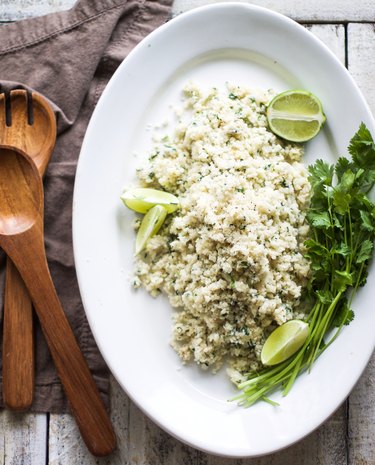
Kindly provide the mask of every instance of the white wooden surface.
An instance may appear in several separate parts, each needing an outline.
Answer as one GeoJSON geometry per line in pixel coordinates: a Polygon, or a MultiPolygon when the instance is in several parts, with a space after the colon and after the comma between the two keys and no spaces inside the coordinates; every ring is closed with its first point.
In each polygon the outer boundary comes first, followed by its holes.
{"type": "MultiPolygon", "coordinates": [[[[315,0],[311,1],[295,0],[247,0],[246,3],[250,3],[272,9],[288,16],[298,21],[305,22],[331,22],[364,21],[375,21],[375,7],[374,0],[315,0]]],[[[192,8],[207,4],[218,3],[218,0],[175,0],[173,10],[176,15],[192,8]]],[[[232,2],[238,0],[228,0],[232,2]]]]}
{"type": "MultiPolygon", "coordinates": [[[[352,465],[375,465],[375,359],[373,355],[372,360],[349,398],[348,405],[348,463],[352,465]]],[[[353,24],[349,23],[347,28],[348,46],[348,68],[361,89],[373,113],[375,113],[375,24],[353,24]]]]}
{"type": "MultiPolygon", "coordinates": [[[[177,441],[148,420],[127,397],[115,381],[111,382],[112,419],[117,433],[119,448],[111,458],[95,459],[85,450],[73,420],[69,415],[18,415],[5,411],[0,412],[0,465],[108,465],[354,465],[375,465],[375,358],[373,357],[368,367],[348,399],[330,419],[317,430],[300,442],[279,453],[256,459],[233,460],[215,457],[195,450],[177,441]]],[[[304,23],[307,28],[329,46],[342,62],[346,64],[362,90],[373,112],[375,107],[375,0],[315,0],[311,2],[296,0],[261,0],[253,2],[273,9],[304,23]]],[[[0,21],[14,20],[69,8],[75,0],[0,0],[0,21]]],[[[174,0],[173,16],[194,7],[215,2],[211,0],[174,0]]],[[[332,86],[335,79],[332,75],[332,86]]]]}
{"type": "Polygon", "coordinates": [[[0,21],[7,21],[23,19],[30,17],[42,16],[51,12],[63,11],[70,8],[75,2],[75,0],[0,0],[0,21]]]}
{"type": "MultiPolygon", "coordinates": [[[[375,7],[374,0],[314,0],[313,2],[300,0],[247,0],[247,3],[251,3],[273,9],[291,17],[296,20],[307,22],[315,21],[320,22],[337,22],[360,21],[371,22],[375,21],[375,7]]],[[[39,15],[46,14],[52,11],[60,11],[68,9],[77,0],[0,0],[0,20],[15,20],[39,15]]],[[[200,6],[204,4],[217,3],[219,0],[174,0],[173,14],[176,15],[195,7],[200,6]]]]}

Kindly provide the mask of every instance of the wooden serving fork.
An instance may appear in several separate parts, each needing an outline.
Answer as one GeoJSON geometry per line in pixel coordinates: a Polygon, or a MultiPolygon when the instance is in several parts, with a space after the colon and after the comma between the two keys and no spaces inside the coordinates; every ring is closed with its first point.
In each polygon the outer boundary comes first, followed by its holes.
{"type": "MultiPolygon", "coordinates": [[[[34,385],[33,317],[31,299],[21,277],[9,257],[7,261],[4,303],[3,344],[3,397],[5,405],[11,409],[20,411],[28,409],[32,405],[34,385]]],[[[12,90],[7,97],[4,93],[0,94],[0,145],[9,145],[20,149],[28,154],[35,164],[40,174],[44,175],[55,145],[56,137],[56,120],[53,110],[45,98],[35,92],[31,94],[24,90],[12,90]]]]}

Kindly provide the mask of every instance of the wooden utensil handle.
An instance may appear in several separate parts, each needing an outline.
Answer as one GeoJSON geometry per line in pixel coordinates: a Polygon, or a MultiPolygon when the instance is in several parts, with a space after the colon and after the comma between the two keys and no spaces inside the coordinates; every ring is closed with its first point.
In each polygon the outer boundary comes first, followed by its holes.
{"type": "Polygon", "coordinates": [[[32,303],[28,292],[18,271],[9,258],[7,258],[6,277],[4,303],[3,340],[3,399],[4,403],[8,408],[19,411],[27,410],[31,406],[33,398],[34,375],[33,320],[32,303]]]}
{"type": "Polygon", "coordinates": [[[104,456],[112,452],[115,446],[115,437],[113,429],[98,390],[64,313],[50,278],[40,282],[38,287],[33,287],[32,297],[50,350],[59,376],[64,387],[72,411],[84,440],[91,453],[98,456],[104,456]]]}
{"type": "Polygon", "coordinates": [[[42,236],[43,225],[41,218],[34,227],[18,236],[9,238],[9,243],[4,239],[3,247],[6,253],[11,256],[20,273],[29,292],[32,300],[59,376],[70,404],[71,409],[86,445],[92,454],[99,456],[107,455],[112,452],[116,444],[115,435],[109,418],[98,390],[63,310],[52,281],[47,263],[42,236]]]}

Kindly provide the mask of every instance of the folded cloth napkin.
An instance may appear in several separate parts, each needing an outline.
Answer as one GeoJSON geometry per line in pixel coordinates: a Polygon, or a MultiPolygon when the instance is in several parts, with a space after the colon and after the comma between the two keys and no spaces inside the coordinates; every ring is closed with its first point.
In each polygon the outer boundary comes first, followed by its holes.
{"type": "MultiPolygon", "coordinates": [[[[112,74],[131,49],[145,36],[169,18],[172,0],[81,0],[71,10],[0,26],[0,91],[6,91],[16,87],[32,88],[52,101],[57,116],[58,134],[56,147],[45,177],[45,243],[51,274],[64,309],[104,400],[108,406],[109,373],[92,337],[83,309],[75,273],[71,230],[73,185],[78,156],[87,125],[98,99],[112,74]]],[[[68,406],[40,327],[36,323],[36,364],[35,393],[32,412],[68,412],[68,406]]],[[[1,251],[0,308],[3,308],[4,272],[5,257],[1,251]]]]}

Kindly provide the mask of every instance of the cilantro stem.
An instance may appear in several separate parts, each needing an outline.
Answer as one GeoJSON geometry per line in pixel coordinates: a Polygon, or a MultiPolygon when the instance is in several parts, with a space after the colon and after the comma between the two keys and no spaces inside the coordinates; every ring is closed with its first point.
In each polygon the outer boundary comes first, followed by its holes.
{"type": "Polygon", "coordinates": [[[315,342],[315,346],[310,355],[308,363],[309,363],[310,369],[316,358],[324,337],[331,323],[333,314],[336,308],[336,306],[342,295],[342,291],[340,291],[330,305],[327,310],[325,314],[319,323],[316,330],[318,335],[317,341],[315,342]]]}

